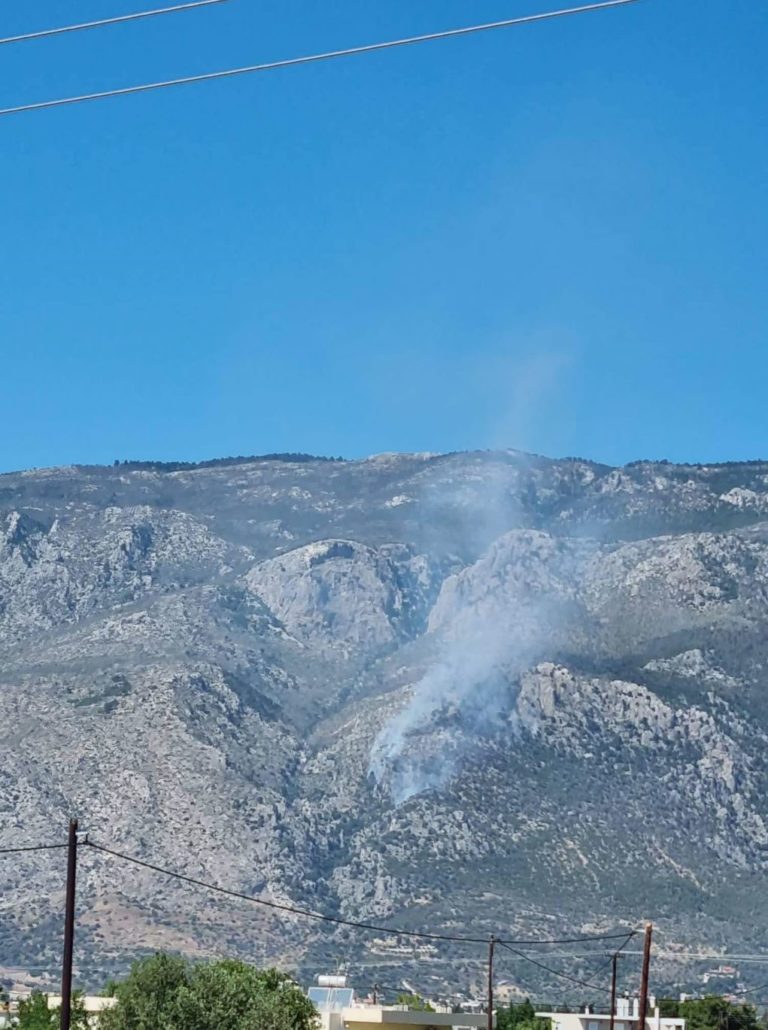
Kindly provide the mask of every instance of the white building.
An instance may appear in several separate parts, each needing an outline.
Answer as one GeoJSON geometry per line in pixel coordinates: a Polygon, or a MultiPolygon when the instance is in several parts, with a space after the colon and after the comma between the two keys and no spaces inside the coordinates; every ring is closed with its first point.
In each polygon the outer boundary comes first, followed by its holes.
{"type": "MultiPolygon", "coordinates": [[[[104,996],[90,995],[82,995],[81,1000],[85,1012],[89,1018],[98,1016],[101,1012],[114,1007],[117,1003],[117,998],[104,996]]],[[[61,995],[51,995],[47,996],[48,1008],[56,1010],[60,1009],[62,1000],[61,995]]]]}
{"type": "Polygon", "coordinates": [[[436,1007],[436,1011],[413,1011],[402,1005],[385,1005],[364,1003],[356,1000],[353,989],[347,987],[345,977],[318,977],[318,987],[309,988],[308,996],[319,1011],[321,1030],[397,1030],[404,1027],[426,1030],[449,1027],[459,1030],[468,1030],[487,1027],[487,1015],[463,1012],[455,1013],[446,1008],[436,1007]]]}
{"type": "MultiPolygon", "coordinates": [[[[550,1019],[552,1023],[552,1030],[609,1030],[611,1018],[610,1013],[593,1012],[588,1008],[583,1012],[536,1012],[537,1016],[550,1019]]],[[[617,1000],[616,1016],[614,1018],[614,1030],[639,1030],[639,999],[619,998],[617,1000]]],[[[679,1018],[661,1017],[654,998],[650,996],[645,1030],[685,1030],[686,1020],[679,1018]]]]}
{"type": "MultiPolygon", "coordinates": [[[[0,1006],[0,1029],[14,1027],[18,1019],[19,1003],[31,997],[31,992],[10,992],[10,1003],[6,1007],[0,1006]]],[[[80,997],[89,1022],[94,1025],[98,1022],[98,1015],[105,1010],[114,1006],[117,1002],[117,998],[85,995],[80,997]]],[[[55,1010],[61,1009],[61,995],[45,994],[48,1009],[55,1010]]]]}

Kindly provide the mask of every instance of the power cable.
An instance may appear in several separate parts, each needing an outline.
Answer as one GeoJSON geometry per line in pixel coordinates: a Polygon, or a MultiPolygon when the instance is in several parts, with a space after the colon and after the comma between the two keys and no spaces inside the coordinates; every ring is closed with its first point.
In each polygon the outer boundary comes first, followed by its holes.
{"type": "MultiPolygon", "coordinates": [[[[519,940],[496,938],[498,943],[529,946],[530,945],[550,945],[568,943],[576,943],[599,942],[607,940],[614,940],[623,938],[625,934],[611,934],[553,939],[526,939],[519,940]]],[[[637,931],[632,931],[632,936],[636,935],[637,931]]],[[[487,938],[484,938],[486,944],[488,942],[487,938]]]]}
{"type": "Polygon", "coordinates": [[[0,39],[0,45],[10,44],[40,39],[79,31],[92,29],[170,14],[227,2],[227,0],[191,0],[191,2],[102,19],[25,33],[0,39]]]}
{"type": "Polygon", "coordinates": [[[768,988],[768,983],[764,983],[755,987],[744,990],[730,992],[728,993],[734,996],[744,996],[761,991],[768,988]]]}
{"type": "MultiPolygon", "coordinates": [[[[516,940],[496,937],[498,943],[517,945],[549,945],[569,943],[576,943],[599,942],[609,940],[617,940],[626,937],[625,933],[618,934],[608,934],[566,938],[516,940]]],[[[630,935],[633,937],[637,935],[637,931],[632,930],[630,935]]],[[[484,942],[487,943],[487,937],[484,942]]],[[[582,954],[590,954],[586,952],[582,954]]]]}
{"type": "MultiPolygon", "coordinates": [[[[714,951],[706,953],[658,950],[654,949],[654,958],[662,958],[666,960],[683,962],[687,963],[704,962],[715,960],[724,960],[763,963],[768,962],[768,953],[733,954],[714,951]]],[[[586,951],[574,951],[572,952],[558,952],[556,957],[577,957],[591,953],[586,951]]],[[[639,956],[643,954],[642,950],[624,950],[624,955],[633,956],[639,956]]]]}
{"type": "Polygon", "coordinates": [[[599,991],[610,994],[610,989],[570,976],[540,962],[529,955],[512,947],[504,941],[496,941],[508,950],[517,956],[522,958],[545,971],[560,978],[590,989],[599,991]]]}
{"type": "MultiPolygon", "coordinates": [[[[463,943],[476,943],[487,944],[488,938],[441,934],[404,930],[322,914],[298,907],[254,897],[228,888],[224,888],[162,867],[153,863],[127,855],[89,840],[85,845],[123,861],[130,863],[190,885],[275,910],[316,920],[353,928],[412,938],[463,943]]],[[[527,945],[550,944],[607,940],[626,936],[621,934],[550,940],[535,940],[515,941],[511,943],[527,945]]]]}
{"type": "Polygon", "coordinates": [[[64,843],[59,844],[49,844],[8,848],[0,849],[0,855],[18,854],[20,853],[39,852],[58,849],[64,849],[69,846],[64,843]]]}
{"type": "Polygon", "coordinates": [[[121,853],[94,842],[89,842],[90,847],[119,859],[160,874],[197,887],[272,909],[317,920],[360,929],[418,938],[470,943],[486,943],[486,938],[478,938],[400,930],[367,923],[348,920],[277,902],[269,901],[206,882],[121,853]]]}
{"type": "Polygon", "coordinates": [[[624,949],[636,935],[637,931],[631,931],[626,937],[623,943],[613,952],[610,955],[607,962],[601,964],[596,972],[596,976],[601,974],[610,967],[615,956],[622,954],[624,949]]]}
{"type": "Polygon", "coordinates": [[[622,6],[638,2],[638,0],[604,0],[602,2],[497,21],[354,47],[247,66],[182,77],[161,81],[73,96],[0,109],[0,116],[15,114],[162,89],[171,87],[296,66],[449,38],[461,36],[622,6]]]}
{"type": "MultiPolygon", "coordinates": [[[[706,953],[694,952],[663,951],[654,949],[654,956],[665,960],[689,963],[717,960],[728,960],[736,962],[764,963],[768,962],[768,953],[749,953],[745,954],[725,953],[718,951],[714,951],[706,953]]],[[[638,956],[642,955],[642,951],[638,950],[624,952],[628,955],[638,956]]],[[[574,955],[584,953],[573,953],[574,955]]]]}

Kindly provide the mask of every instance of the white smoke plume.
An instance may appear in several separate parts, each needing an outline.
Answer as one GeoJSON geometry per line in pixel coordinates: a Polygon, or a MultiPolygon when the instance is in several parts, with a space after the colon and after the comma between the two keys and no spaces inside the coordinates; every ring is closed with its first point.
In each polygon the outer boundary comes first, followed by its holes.
{"type": "Polygon", "coordinates": [[[444,787],[483,740],[502,730],[507,736],[519,729],[515,704],[522,674],[557,648],[570,629],[579,562],[591,549],[587,542],[575,546],[532,530],[507,533],[494,543],[486,555],[469,570],[469,576],[455,576],[445,584],[430,625],[439,648],[439,659],[414,686],[404,708],[380,730],[371,750],[370,771],[398,805],[419,793],[444,787]]]}
{"type": "Polygon", "coordinates": [[[516,674],[522,673],[532,652],[530,641],[524,642],[522,636],[502,634],[478,620],[461,638],[448,643],[438,661],[415,686],[407,704],[378,734],[371,751],[370,769],[377,781],[386,787],[397,805],[426,790],[442,788],[454,776],[473,739],[485,736],[506,721],[514,731],[516,720],[513,709],[516,690],[516,674]],[[513,664],[509,661],[514,653],[518,660],[513,664]]]}
{"type": "MultiPolygon", "coordinates": [[[[438,658],[414,686],[404,707],[378,733],[371,750],[369,771],[398,805],[423,792],[444,788],[481,742],[500,730],[513,735],[519,727],[515,705],[521,674],[551,653],[552,644],[568,623],[574,554],[569,546],[538,532],[514,532],[524,521],[519,497],[531,468],[526,456],[515,451],[478,461],[476,473],[460,483],[438,482],[422,500],[432,550],[447,538],[446,522],[452,531],[451,542],[455,542],[458,519],[460,546],[466,556],[485,555],[473,566],[478,575],[455,576],[444,585],[429,627],[438,648],[438,658]]],[[[546,364],[547,382],[541,384],[540,395],[551,387],[551,367],[546,364]]],[[[529,368],[526,393],[536,393],[529,368]]]]}

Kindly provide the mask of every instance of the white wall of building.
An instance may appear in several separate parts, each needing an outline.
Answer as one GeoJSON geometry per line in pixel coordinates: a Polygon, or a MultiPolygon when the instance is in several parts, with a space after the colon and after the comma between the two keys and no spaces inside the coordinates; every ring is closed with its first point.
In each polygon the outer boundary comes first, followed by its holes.
{"type": "MultiPolygon", "coordinates": [[[[551,1019],[552,1030],[609,1030],[611,1017],[609,1012],[536,1012],[537,1016],[551,1019]]],[[[639,1004],[637,998],[632,1001],[621,997],[617,1002],[617,1011],[614,1023],[614,1030],[639,1030],[639,1004]]],[[[647,1016],[645,1030],[685,1030],[685,1019],[661,1017],[658,1008],[654,1005],[650,1014],[647,1016]]]]}

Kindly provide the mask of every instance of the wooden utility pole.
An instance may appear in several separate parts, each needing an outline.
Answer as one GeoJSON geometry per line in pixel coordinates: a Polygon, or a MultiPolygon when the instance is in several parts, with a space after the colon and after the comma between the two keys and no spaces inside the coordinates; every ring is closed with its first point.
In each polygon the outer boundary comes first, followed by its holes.
{"type": "Polygon", "coordinates": [[[78,839],[78,820],[72,819],[69,824],[65,914],[64,941],[63,953],[60,1020],[60,1030],[70,1030],[72,989],[72,979],[76,886],[77,853],[78,839]]]}
{"type": "Polygon", "coordinates": [[[617,968],[619,953],[615,952],[612,957],[611,993],[611,1001],[609,1030],[615,1030],[616,1002],[617,968]]]}
{"type": "Polygon", "coordinates": [[[637,1030],[646,1030],[646,1023],[648,992],[650,959],[651,952],[652,932],[652,923],[646,923],[645,932],[641,979],[641,985],[639,1001],[639,1009],[637,1030]]]}
{"type": "Polygon", "coordinates": [[[492,933],[489,940],[488,965],[488,982],[487,986],[488,990],[487,1005],[487,1030],[493,1030],[494,985],[493,976],[493,970],[494,954],[496,939],[492,933]]]}

